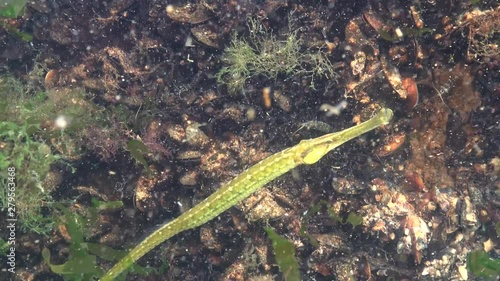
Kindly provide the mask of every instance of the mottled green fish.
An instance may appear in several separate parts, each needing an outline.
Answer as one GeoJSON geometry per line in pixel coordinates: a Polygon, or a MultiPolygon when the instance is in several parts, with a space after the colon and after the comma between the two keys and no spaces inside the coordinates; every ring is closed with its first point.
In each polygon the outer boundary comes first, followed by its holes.
{"type": "Polygon", "coordinates": [[[184,231],[201,225],[209,221],[247,197],[267,183],[301,164],[314,164],[330,151],[346,142],[378,127],[389,123],[393,115],[392,110],[384,108],[368,121],[342,131],[328,134],[313,139],[303,140],[298,144],[266,158],[243,172],[221,187],[214,193],[201,202],[172,221],[159,228],[133,249],[99,280],[108,281],[112,280],[152,249],[169,238],[184,231]]]}

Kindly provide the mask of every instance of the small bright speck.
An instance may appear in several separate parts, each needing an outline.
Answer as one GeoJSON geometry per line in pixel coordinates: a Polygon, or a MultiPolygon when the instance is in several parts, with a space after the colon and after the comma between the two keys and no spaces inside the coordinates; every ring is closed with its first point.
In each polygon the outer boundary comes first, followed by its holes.
{"type": "Polygon", "coordinates": [[[401,29],[400,28],[396,28],[395,31],[396,35],[400,38],[402,38],[404,35],[401,29]]]}
{"type": "Polygon", "coordinates": [[[330,116],[335,115],[337,116],[341,114],[342,110],[346,108],[348,104],[347,101],[344,100],[342,101],[336,105],[331,105],[326,103],[321,105],[320,107],[320,111],[324,111],[326,116],[330,116]]]}
{"type": "Polygon", "coordinates": [[[191,36],[187,36],[185,43],[185,47],[195,47],[195,45],[193,43],[193,38],[191,36]]]}
{"type": "Polygon", "coordinates": [[[68,124],[68,118],[62,115],[60,116],[58,116],[55,121],[55,126],[60,129],[64,129],[66,128],[68,124]]]}

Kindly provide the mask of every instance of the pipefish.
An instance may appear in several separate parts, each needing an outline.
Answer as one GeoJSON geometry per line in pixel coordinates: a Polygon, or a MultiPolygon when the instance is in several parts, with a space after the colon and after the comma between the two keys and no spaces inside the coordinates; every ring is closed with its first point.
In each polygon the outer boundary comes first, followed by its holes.
{"type": "Polygon", "coordinates": [[[159,228],[146,238],[134,248],[105,274],[100,281],[111,281],[140,258],[155,247],[173,236],[186,230],[197,227],[209,221],[247,197],[267,183],[296,167],[303,164],[314,164],[330,151],[346,142],[378,127],[389,123],[393,116],[392,110],[384,107],[372,118],[355,126],[342,131],[328,134],[313,139],[301,140],[299,144],[267,157],[243,172],[222,186],[218,190],[198,204],[175,219],[159,228]]]}

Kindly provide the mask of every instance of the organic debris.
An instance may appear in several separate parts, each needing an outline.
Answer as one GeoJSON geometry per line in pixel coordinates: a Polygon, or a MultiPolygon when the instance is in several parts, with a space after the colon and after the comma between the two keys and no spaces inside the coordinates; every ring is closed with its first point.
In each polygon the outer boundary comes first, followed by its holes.
{"type": "MultiPolygon", "coordinates": [[[[498,1],[296,1],[222,1],[216,0],[160,1],[115,0],[95,1],[58,0],[6,1],[0,7],[0,160],[2,183],[15,182],[16,213],[8,209],[11,191],[0,185],[0,220],[16,217],[16,272],[5,277],[18,280],[74,279],[101,275],[123,253],[156,228],[187,211],[232,178],[259,161],[301,141],[362,123],[381,108],[392,108],[394,121],[353,141],[320,160],[314,167],[298,167],[202,227],[177,235],[137,261],[139,266],[155,268],[161,275],[128,273],[128,280],[270,280],[287,276],[286,269],[280,271],[271,241],[263,230],[266,224],[287,239],[300,276],[303,280],[474,280],[478,278],[496,278],[500,225],[498,98],[500,93],[499,12],[498,1]],[[74,232],[73,222],[89,220],[88,209],[97,214],[97,223],[74,232]],[[99,205],[124,203],[119,209],[105,210],[90,205],[93,197],[101,199],[99,205]],[[60,204],[70,211],[68,216],[56,207],[60,204]],[[73,266],[82,261],[86,268],[73,266]]],[[[11,254],[9,231],[0,231],[0,253],[11,254]]],[[[0,262],[7,264],[7,256],[2,255],[0,262]]]]}

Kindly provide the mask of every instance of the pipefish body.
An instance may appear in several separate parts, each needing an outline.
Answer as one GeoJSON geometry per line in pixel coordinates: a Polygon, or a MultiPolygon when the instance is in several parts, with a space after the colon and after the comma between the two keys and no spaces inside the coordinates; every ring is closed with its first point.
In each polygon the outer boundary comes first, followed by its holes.
{"type": "Polygon", "coordinates": [[[161,243],[173,236],[186,230],[197,227],[209,221],[247,197],[267,183],[296,167],[303,164],[314,164],[330,151],[348,141],[389,122],[394,114],[391,109],[384,108],[369,120],[355,126],[342,131],[328,134],[313,139],[303,140],[298,144],[268,157],[246,170],[224,185],[211,195],[201,202],[175,219],[159,228],[134,248],[102,277],[100,281],[111,281],[149,251],[161,243]]]}

